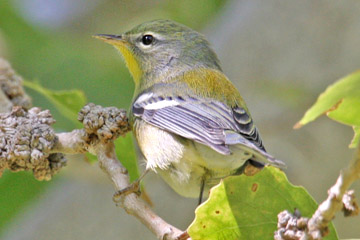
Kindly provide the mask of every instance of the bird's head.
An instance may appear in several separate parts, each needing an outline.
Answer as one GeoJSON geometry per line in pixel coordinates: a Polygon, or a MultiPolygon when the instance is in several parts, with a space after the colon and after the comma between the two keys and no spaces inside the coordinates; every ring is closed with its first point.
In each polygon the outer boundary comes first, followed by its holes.
{"type": "Polygon", "coordinates": [[[146,80],[155,79],[163,79],[167,77],[171,77],[187,70],[202,67],[211,68],[220,70],[219,62],[216,55],[210,47],[204,36],[193,30],[181,24],[168,20],[155,20],[138,25],[129,31],[119,35],[99,34],[94,36],[112,45],[120,51],[124,58],[128,68],[133,77],[136,85],[145,78],[146,80]]]}

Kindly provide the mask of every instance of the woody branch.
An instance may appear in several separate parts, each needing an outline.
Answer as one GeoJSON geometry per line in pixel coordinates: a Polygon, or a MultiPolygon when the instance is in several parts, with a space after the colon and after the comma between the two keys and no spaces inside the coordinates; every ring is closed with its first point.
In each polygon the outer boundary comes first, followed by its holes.
{"type": "MultiPolygon", "coordinates": [[[[16,74],[5,60],[0,59],[0,82],[2,88],[0,92],[0,135],[0,175],[4,169],[15,171],[31,170],[37,180],[48,180],[66,164],[65,154],[72,154],[89,152],[97,156],[100,168],[107,174],[117,191],[121,190],[130,185],[128,173],[116,157],[115,148],[113,141],[120,136],[124,135],[130,130],[125,111],[114,107],[105,108],[92,104],[86,105],[79,113],[78,120],[84,124],[84,128],[62,133],[55,133],[51,126],[55,121],[48,110],[42,111],[37,107],[30,108],[31,104],[30,98],[23,91],[21,77],[16,74]]],[[[131,193],[120,198],[120,205],[129,214],[137,218],[153,233],[161,240],[169,240],[182,239],[186,235],[180,230],[166,222],[152,211],[138,195],[131,193]]]]}
{"type": "MultiPolygon", "coordinates": [[[[66,160],[63,154],[72,154],[90,152],[98,157],[100,167],[106,172],[117,191],[121,190],[130,185],[128,173],[117,159],[113,142],[116,138],[127,133],[130,129],[127,120],[125,111],[114,108],[105,108],[91,104],[86,105],[79,113],[79,119],[84,125],[84,129],[79,129],[64,133],[57,133],[50,127],[55,121],[48,110],[42,111],[37,107],[30,108],[31,102],[22,87],[22,79],[14,72],[6,61],[0,58],[0,146],[2,150],[0,154],[0,175],[5,168],[15,171],[31,170],[37,180],[48,180],[66,164],[66,160]]],[[[343,210],[346,215],[356,215],[359,211],[352,191],[346,191],[353,182],[360,178],[360,146],[358,146],[355,156],[350,165],[342,170],[335,185],[329,189],[327,198],[318,208],[310,219],[303,218],[285,211],[279,214],[278,230],[274,234],[275,239],[318,239],[322,239],[328,232],[328,225],[338,211],[343,210]]],[[[189,239],[187,234],[167,223],[153,212],[135,193],[121,197],[119,206],[124,208],[126,212],[136,217],[154,233],[158,239],[189,239]]]]}
{"type": "Polygon", "coordinates": [[[336,182],[328,191],[328,198],[320,204],[315,212],[310,219],[306,218],[300,216],[300,213],[296,212],[292,214],[286,210],[278,214],[278,229],[273,236],[276,240],[297,239],[320,240],[329,233],[328,227],[330,223],[334,218],[336,213],[342,210],[345,216],[354,216],[359,214],[359,208],[357,204],[353,190],[348,190],[353,183],[360,178],[360,143],[357,148],[354,156],[349,165],[340,172],[336,182]]]}

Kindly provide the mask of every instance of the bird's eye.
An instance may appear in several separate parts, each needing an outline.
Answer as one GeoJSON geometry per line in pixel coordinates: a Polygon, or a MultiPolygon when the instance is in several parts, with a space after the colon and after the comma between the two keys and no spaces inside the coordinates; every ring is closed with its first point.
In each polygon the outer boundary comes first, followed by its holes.
{"type": "Polygon", "coordinates": [[[152,35],[144,35],[142,38],[142,43],[145,45],[149,45],[153,42],[154,38],[152,35]]]}

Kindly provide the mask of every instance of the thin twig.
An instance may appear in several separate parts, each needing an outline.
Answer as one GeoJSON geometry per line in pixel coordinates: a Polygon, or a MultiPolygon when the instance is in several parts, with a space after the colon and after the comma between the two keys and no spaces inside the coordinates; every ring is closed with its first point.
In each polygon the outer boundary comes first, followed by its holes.
{"type": "MultiPolygon", "coordinates": [[[[182,231],[169,224],[157,215],[140,199],[138,195],[132,193],[121,198],[121,205],[125,210],[129,214],[134,216],[138,219],[152,231],[156,235],[158,239],[170,240],[177,239],[182,233],[182,231]]],[[[129,186],[130,184],[129,177],[125,168],[121,165],[116,156],[115,151],[114,145],[112,142],[107,144],[98,144],[95,149],[99,162],[100,166],[107,174],[113,183],[117,192],[129,186]]]]}
{"type": "Polygon", "coordinates": [[[336,212],[340,211],[343,207],[343,199],[344,195],[349,188],[353,182],[360,178],[360,144],[359,144],[356,151],[355,155],[348,167],[342,170],[335,184],[329,189],[328,193],[328,197],[325,201],[321,203],[316,211],[311,218],[308,223],[309,233],[311,234],[320,231],[320,232],[325,231],[329,223],[334,217],[336,212]]]}
{"type": "MultiPolygon", "coordinates": [[[[41,111],[37,108],[27,109],[31,106],[31,101],[22,88],[22,78],[16,74],[8,62],[0,58],[0,146],[2,150],[0,156],[0,174],[6,168],[16,171],[25,170],[32,170],[36,178],[40,180],[48,180],[66,163],[60,153],[71,154],[90,152],[98,157],[100,168],[108,174],[117,192],[130,185],[129,177],[126,170],[117,159],[115,151],[114,140],[130,131],[130,128],[125,111],[112,107],[105,108],[91,104],[86,105],[79,113],[79,119],[84,125],[84,129],[79,129],[68,132],[55,134],[51,126],[55,121],[49,111],[41,111]],[[17,106],[12,109],[13,105],[17,106]]],[[[169,240],[183,239],[187,234],[166,222],[152,211],[138,195],[132,193],[121,197],[119,206],[124,208],[127,213],[136,217],[155,234],[158,239],[169,240]]]]}
{"type": "Polygon", "coordinates": [[[360,143],[354,157],[347,168],[346,168],[341,171],[336,183],[328,191],[328,198],[318,206],[318,208],[310,219],[301,216],[301,214],[296,209],[294,214],[286,210],[278,214],[278,229],[274,233],[274,240],[320,240],[328,234],[329,230],[328,226],[338,211],[343,210],[345,216],[354,216],[359,214],[359,208],[356,202],[353,190],[347,190],[353,182],[360,178],[360,143]]]}
{"type": "MultiPolygon", "coordinates": [[[[129,177],[126,169],[121,164],[116,155],[113,141],[103,141],[100,139],[91,138],[89,143],[89,129],[80,129],[65,133],[58,133],[57,135],[58,139],[51,151],[52,152],[58,152],[70,154],[89,152],[97,156],[99,161],[99,164],[102,170],[107,173],[114,186],[116,191],[122,190],[130,185],[129,177]]],[[[165,240],[174,240],[179,238],[184,232],[169,224],[153,212],[139,196],[133,193],[130,194],[125,195],[120,198],[121,203],[117,205],[125,209],[127,213],[134,216],[142,222],[151,232],[155,234],[158,239],[165,240]]],[[[99,129],[93,130],[100,133],[99,129]]],[[[93,115],[91,120],[94,120],[93,115]]]]}

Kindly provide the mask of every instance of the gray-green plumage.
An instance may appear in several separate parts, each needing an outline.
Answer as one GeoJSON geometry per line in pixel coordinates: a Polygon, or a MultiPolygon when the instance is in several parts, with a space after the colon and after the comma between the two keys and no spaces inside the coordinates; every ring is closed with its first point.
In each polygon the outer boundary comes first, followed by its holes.
{"type": "Polygon", "coordinates": [[[180,194],[189,197],[197,197],[201,185],[204,181],[207,189],[218,182],[220,178],[236,173],[249,160],[260,164],[270,164],[283,167],[283,163],[275,159],[264,150],[261,139],[244,101],[235,87],[222,72],[218,58],[203,35],[183,25],[167,20],[154,20],[140,25],[120,36],[106,35],[105,41],[108,41],[122,52],[136,83],[133,104],[131,110],[133,128],[134,134],[140,149],[145,158],[147,168],[159,173],[172,188],[180,194]],[[118,45],[116,39],[120,39],[118,45]]]}
{"type": "Polygon", "coordinates": [[[143,49],[134,44],[131,46],[131,50],[139,59],[143,73],[143,78],[148,80],[141,82],[147,86],[140,86],[143,90],[151,84],[157,81],[164,81],[169,78],[187,70],[197,68],[207,68],[216,69],[221,71],[220,63],[216,55],[203,35],[181,24],[168,20],[155,20],[141,24],[129,31],[123,34],[124,38],[133,43],[140,42],[141,38],[144,34],[154,34],[156,41],[151,49],[143,49]]]}

